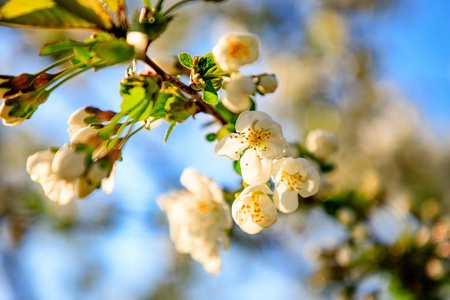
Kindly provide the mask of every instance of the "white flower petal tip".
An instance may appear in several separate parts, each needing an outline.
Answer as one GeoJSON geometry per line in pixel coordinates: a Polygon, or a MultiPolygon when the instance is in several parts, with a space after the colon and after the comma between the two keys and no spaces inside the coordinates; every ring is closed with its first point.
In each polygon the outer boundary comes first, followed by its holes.
{"type": "Polygon", "coordinates": [[[259,59],[260,53],[260,41],[258,36],[250,33],[229,33],[221,38],[213,49],[212,52],[216,63],[223,71],[237,71],[242,66],[254,63],[259,59]]]}
{"type": "Polygon", "coordinates": [[[316,129],[309,132],[306,139],[306,146],[307,150],[314,154],[317,158],[325,160],[333,153],[337,151],[338,147],[338,139],[336,134],[322,129],[316,129]]]}
{"type": "Polygon", "coordinates": [[[278,210],[284,213],[289,213],[295,211],[298,207],[298,194],[304,198],[309,197],[317,193],[319,189],[320,179],[319,173],[316,168],[305,159],[301,158],[294,159],[289,157],[285,157],[275,161],[274,164],[272,174],[272,178],[275,183],[275,188],[273,200],[275,205],[278,210]]]}
{"type": "Polygon", "coordinates": [[[216,146],[215,151],[217,155],[225,156],[233,160],[241,159],[240,164],[244,181],[251,185],[263,184],[269,180],[272,169],[272,160],[281,157],[285,154],[288,147],[288,143],[282,134],[281,126],[276,122],[266,113],[255,111],[247,111],[240,114],[236,122],[236,131],[239,133],[231,133],[222,138],[216,146]]]}
{"type": "Polygon", "coordinates": [[[232,208],[232,216],[237,225],[245,232],[249,234],[256,234],[260,232],[265,228],[272,226],[277,220],[277,211],[272,201],[268,195],[272,193],[270,189],[264,184],[251,186],[244,189],[239,196],[233,203],[232,208]]]}
{"type": "Polygon", "coordinates": [[[232,227],[232,220],[230,214],[230,208],[224,199],[222,189],[212,180],[193,169],[189,168],[184,171],[180,179],[182,184],[187,190],[174,191],[166,195],[161,196],[157,201],[160,208],[167,214],[170,227],[170,236],[174,243],[177,250],[182,253],[190,253],[192,258],[201,263],[205,271],[213,275],[219,275],[221,267],[221,260],[219,254],[219,243],[223,244],[224,248],[227,248],[229,244],[229,238],[224,232],[232,227]]]}

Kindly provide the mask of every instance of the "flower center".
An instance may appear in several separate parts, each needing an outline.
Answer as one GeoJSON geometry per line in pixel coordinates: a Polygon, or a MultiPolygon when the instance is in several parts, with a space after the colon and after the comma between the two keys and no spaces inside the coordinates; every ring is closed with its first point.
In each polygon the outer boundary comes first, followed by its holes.
{"type": "Polygon", "coordinates": [[[290,174],[283,170],[282,172],[282,176],[280,181],[282,182],[289,187],[292,192],[294,189],[299,191],[301,188],[297,186],[298,184],[302,183],[306,182],[305,181],[302,176],[298,173],[294,174],[290,174]]]}
{"type": "Polygon", "coordinates": [[[246,136],[246,140],[247,140],[249,144],[249,148],[260,147],[264,151],[266,147],[263,144],[264,141],[269,139],[272,133],[270,131],[261,129],[261,128],[256,129],[252,129],[248,128],[249,132],[246,136]]]}
{"type": "MultiPolygon", "coordinates": [[[[254,223],[258,223],[262,222],[265,217],[262,213],[259,202],[259,196],[265,194],[259,191],[253,191],[251,195],[251,203],[245,203],[241,206],[240,211],[242,214],[250,217],[254,223]]],[[[241,216],[240,221],[243,222],[243,218],[241,216]]]]}
{"type": "Polygon", "coordinates": [[[240,59],[248,57],[250,53],[249,54],[249,49],[246,43],[240,42],[231,42],[230,45],[229,56],[236,59],[240,59]]]}

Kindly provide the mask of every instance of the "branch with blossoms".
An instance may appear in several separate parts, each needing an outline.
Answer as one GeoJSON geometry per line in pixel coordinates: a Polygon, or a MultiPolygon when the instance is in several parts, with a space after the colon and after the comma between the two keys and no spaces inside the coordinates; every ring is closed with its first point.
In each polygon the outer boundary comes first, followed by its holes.
{"type": "Polygon", "coordinates": [[[13,26],[72,28],[95,28],[92,36],[84,42],[69,40],[56,41],[43,46],[39,55],[67,55],[36,74],[0,75],[0,95],[2,99],[0,117],[5,126],[16,126],[31,118],[38,108],[48,100],[55,89],[75,77],[91,69],[94,71],[127,62],[126,76],[120,84],[119,92],[122,98],[119,111],[104,110],[91,106],[80,108],[71,115],[68,121],[69,142],[61,147],[39,151],[28,158],[26,168],[32,181],[39,183],[48,199],[64,205],[74,198],[82,199],[101,187],[106,194],[111,193],[114,184],[115,164],[123,159],[122,150],[132,136],[144,129],[148,131],[162,121],[170,123],[164,142],[168,139],[176,125],[199,113],[210,114],[223,127],[206,137],[210,142],[217,141],[215,152],[232,160],[237,173],[242,176],[242,184],[233,191],[223,191],[216,183],[192,169],[184,170],[180,180],[187,190],[172,192],[159,198],[158,204],[167,214],[170,226],[170,235],[178,251],[190,254],[194,260],[200,262],[208,273],[219,274],[221,269],[220,244],[227,248],[230,244],[229,234],[233,221],[247,234],[256,234],[276,223],[279,212],[290,213],[299,207],[299,196],[306,199],[319,191],[320,171],[325,169],[327,157],[337,149],[336,136],[322,131],[310,133],[306,147],[296,144],[291,152],[300,152],[305,157],[287,157],[289,143],[283,135],[282,127],[266,113],[256,110],[255,97],[275,92],[278,84],[275,74],[244,75],[239,71],[242,67],[256,62],[260,55],[260,40],[256,35],[248,33],[230,33],[221,38],[210,52],[199,57],[180,52],[177,60],[147,57],[147,51],[152,42],[163,34],[175,16],[172,12],[188,1],[181,1],[165,10],[161,0],[152,8],[149,0],[144,2],[144,6],[129,24],[123,1],[99,3],[92,1],[88,4],[80,1],[55,1],[55,6],[24,10],[23,1],[11,0],[0,8],[0,23],[13,26]],[[138,71],[137,60],[147,64],[151,71],[138,71]],[[70,16],[70,18],[41,18],[41,14],[70,16]],[[64,65],[68,67],[49,74],[64,65]],[[20,18],[11,17],[13,10],[20,18]]]}

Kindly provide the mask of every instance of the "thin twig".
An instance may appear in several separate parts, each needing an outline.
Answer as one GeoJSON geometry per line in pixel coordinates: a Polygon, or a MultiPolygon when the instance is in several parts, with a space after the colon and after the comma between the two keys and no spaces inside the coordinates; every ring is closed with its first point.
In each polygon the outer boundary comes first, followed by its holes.
{"type": "Polygon", "coordinates": [[[154,62],[146,55],[144,62],[150,66],[156,73],[162,77],[163,81],[168,82],[175,86],[183,92],[191,96],[195,101],[200,110],[205,113],[209,114],[215,117],[218,121],[224,125],[229,124],[216,109],[210,105],[203,101],[202,97],[191,87],[186,85],[180,81],[176,78],[168,74],[163,70],[154,62]]]}

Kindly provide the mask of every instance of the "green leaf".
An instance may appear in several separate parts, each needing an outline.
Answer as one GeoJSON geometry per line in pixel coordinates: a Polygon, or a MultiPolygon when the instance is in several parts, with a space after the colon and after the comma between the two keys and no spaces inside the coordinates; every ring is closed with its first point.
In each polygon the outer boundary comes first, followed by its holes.
{"type": "Polygon", "coordinates": [[[49,43],[45,44],[41,49],[39,53],[39,55],[52,55],[61,52],[71,50],[75,47],[78,46],[83,45],[83,43],[72,40],[66,39],[68,40],[63,40],[49,43]]]}
{"type": "Polygon", "coordinates": [[[234,170],[235,170],[238,175],[242,176],[241,172],[240,161],[241,160],[235,160],[233,163],[234,170]]]}
{"type": "Polygon", "coordinates": [[[127,44],[125,40],[119,39],[115,39],[113,40],[103,41],[96,44],[92,49],[96,56],[103,60],[101,67],[110,66],[119,63],[130,61],[134,56],[134,47],[127,44]]]}
{"type": "Polygon", "coordinates": [[[199,63],[199,68],[206,70],[214,66],[215,66],[215,62],[214,57],[212,53],[207,53],[200,58],[199,63]]]}
{"type": "Polygon", "coordinates": [[[123,100],[120,106],[122,112],[128,113],[129,112],[135,108],[145,99],[146,95],[146,91],[144,87],[140,86],[137,86],[129,90],[129,94],[124,94],[123,96],[123,100]]]}
{"type": "Polygon", "coordinates": [[[206,135],[206,140],[210,142],[212,142],[216,140],[217,136],[215,133],[210,133],[206,135]]]}
{"type": "Polygon", "coordinates": [[[164,141],[164,143],[166,143],[170,135],[177,123],[175,121],[171,122],[171,123],[165,134],[164,141]]]}
{"type": "Polygon", "coordinates": [[[187,68],[191,69],[193,66],[193,61],[192,56],[188,53],[183,52],[178,55],[179,56],[179,60],[182,65],[187,68]]]}
{"type": "Polygon", "coordinates": [[[202,97],[205,102],[211,105],[215,105],[218,104],[219,99],[216,91],[211,80],[208,80],[206,84],[205,88],[203,92],[203,97],[202,97]]]}
{"type": "Polygon", "coordinates": [[[26,26],[52,28],[93,28],[100,27],[110,28],[112,24],[111,18],[103,14],[106,13],[98,2],[89,0],[10,0],[0,8],[0,23],[4,25],[15,26],[26,26]],[[91,7],[96,9],[92,10],[85,6],[84,9],[73,9],[80,6],[79,2],[87,2],[92,3],[91,7]]]}
{"type": "Polygon", "coordinates": [[[65,9],[85,20],[97,25],[102,28],[106,28],[107,29],[112,27],[113,23],[112,19],[108,12],[104,8],[97,0],[52,0],[60,6],[65,9]]]}
{"type": "Polygon", "coordinates": [[[75,59],[80,62],[85,62],[91,59],[92,58],[91,47],[84,45],[81,46],[73,48],[73,51],[75,59]]]}

